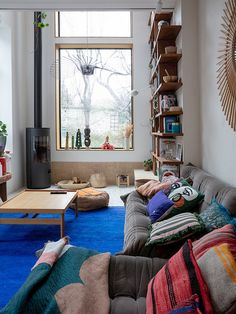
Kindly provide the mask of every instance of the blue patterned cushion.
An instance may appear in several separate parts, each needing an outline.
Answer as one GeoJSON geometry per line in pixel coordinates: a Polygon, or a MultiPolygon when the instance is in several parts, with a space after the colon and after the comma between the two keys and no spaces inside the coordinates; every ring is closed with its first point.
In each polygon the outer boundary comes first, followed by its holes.
{"type": "Polygon", "coordinates": [[[204,223],[205,227],[208,232],[212,231],[214,229],[220,228],[228,224],[236,224],[236,217],[233,217],[230,213],[224,206],[220,204],[214,199],[213,198],[211,205],[199,215],[204,223]]]}

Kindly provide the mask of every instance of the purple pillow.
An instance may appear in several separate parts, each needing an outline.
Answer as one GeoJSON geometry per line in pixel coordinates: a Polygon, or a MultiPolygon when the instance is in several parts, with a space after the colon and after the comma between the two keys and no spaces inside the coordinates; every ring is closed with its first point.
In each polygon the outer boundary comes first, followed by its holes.
{"type": "Polygon", "coordinates": [[[152,223],[153,223],[163,215],[170,207],[174,205],[174,202],[166,196],[166,195],[162,190],[158,192],[152,197],[147,206],[147,210],[152,223]]]}

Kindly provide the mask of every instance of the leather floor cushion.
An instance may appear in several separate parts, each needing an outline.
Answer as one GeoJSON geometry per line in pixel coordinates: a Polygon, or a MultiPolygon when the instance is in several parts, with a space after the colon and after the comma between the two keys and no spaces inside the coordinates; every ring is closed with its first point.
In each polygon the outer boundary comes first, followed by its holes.
{"type": "Polygon", "coordinates": [[[91,210],[98,209],[108,206],[109,202],[109,195],[107,192],[103,191],[98,191],[93,188],[87,188],[85,189],[79,190],[77,193],[77,207],[79,211],[87,211],[91,210]]]}

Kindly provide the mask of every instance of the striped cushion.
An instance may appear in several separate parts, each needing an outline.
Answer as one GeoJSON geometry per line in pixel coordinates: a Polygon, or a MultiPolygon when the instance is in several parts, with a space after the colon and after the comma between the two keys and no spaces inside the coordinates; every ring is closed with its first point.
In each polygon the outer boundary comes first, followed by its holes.
{"type": "Polygon", "coordinates": [[[156,244],[154,245],[167,244],[178,241],[203,230],[203,225],[197,214],[189,213],[183,213],[170,218],[163,221],[157,222],[152,225],[149,237],[147,241],[146,246],[156,244]]]}
{"type": "Polygon", "coordinates": [[[163,267],[149,283],[146,301],[146,314],[166,314],[168,313],[180,305],[182,305],[184,301],[191,299],[193,295],[197,294],[199,301],[199,307],[201,312],[206,314],[213,313],[211,303],[210,304],[208,289],[204,281],[199,268],[192,252],[191,241],[189,240],[163,267]]]}
{"type": "Polygon", "coordinates": [[[207,284],[209,289],[213,307],[215,313],[220,314],[232,313],[236,313],[236,262],[234,258],[229,249],[229,245],[224,243],[219,246],[216,246],[207,251],[198,261],[199,266],[202,272],[202,274],[207,284]]]}
{"type": "Polygon", "coordinates": [[[219,245],[223,243],[227,243],[229,246],[231,252],[236,259],[236,227],[233,225],[229,224],[219,229],[217,229],[205,235],[198,240],[194,242],[193,243],[193,252],[195,256],[196,259],[198,259],[204,254],[211,248],[214,246],[219,245]]]}

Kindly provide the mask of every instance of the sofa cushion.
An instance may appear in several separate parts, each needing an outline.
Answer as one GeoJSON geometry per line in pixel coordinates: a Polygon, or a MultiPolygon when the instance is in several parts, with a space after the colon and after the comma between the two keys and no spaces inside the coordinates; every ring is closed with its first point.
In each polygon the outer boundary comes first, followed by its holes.
{"type": "Polygon", "coordinates": [[[234,225],[229,224],[219,229],[214,230],[211,232],[205,235],[198,240],[193,242],[193,251],[196,258],[197,259],[198,259],[204,254],[212,247],[223,243],[227,243],[229,246],[231,251],[235,258],[236,258],[236,229],[234,225]]]}
{"type": "Polygon", "coordinates": [[[161,245],[176,242],[192,235],[196,233],[201,232],[204,228],[203,224],[199,218],[197,214],[189,213],[184,213],[177,215],[168,219],[152,224],[149,237],[147,241],[146,246],[153,245],[161,245]]]}
{"type": "Polygon", "coordinates": [[[228,244],[225,243],[218,246],[213,247],[206,252],[198,261],[199,266],[202,272],[202,274],[207,284],[209,289],[213,307],[214,309],[214,313],[221,314],[236,313],[236,262],[231,252],[230,252],[228,244]]]}
{"type": "Polygon", "coordinates": [[[109,295],[111,300],[111,304],[110,313],[119,314],[130,313],[128,314],[146,313],[146,297],[148,284],[151,279],[163,266],[168,260],[157,258],[152,259],[144,257],[124,256],[111,256],[109,270],[109,295]]]}
{"type": "Polygon", "coordinates": [[[137,192],[143,196],[149,198],[153,197],[157,192],[163,189],[166,189],[170,187],[171,183],[171,181],[169,181],[162,183],[158,181],[154,180],[151,180],[137,188],[137,192]]]}
{"type": "Polygon", "coordinates": [[[161,217],[162,217],[165,212],[173,205],[174,205],[174,202],[169,199],[163,191],[159,191],[154,195],[148,203],[147,208],[148,213],[152,223],[153,223],[161,217]]]}
{"type": "Polygon", "coordinates": [[[169,312],[178,305],[194,296],[196,293],[199,297],[200,309],[204,314],[213,313],[209,295],[208,289],[201,274],[201,272],[192,252],[191,241],[187,241],[184,245],[165,265],[150,282],[148,286],[148,290],[146,302],[147,306],[146,314],[152,314],[156,313],[161,314],[165,314],[169,312]]]}
{"type": "Polygon", "coordinates": [[[204,223],[205,227],[208,232],[212,231],[214,229],[222,227],[228,224],[236,224],[236,217],[233,217],[230,212],[226,209],[220,204],[218,204],[216,200],[213,200],[210,206],[205,209],[200,215],[204,223]]]}

